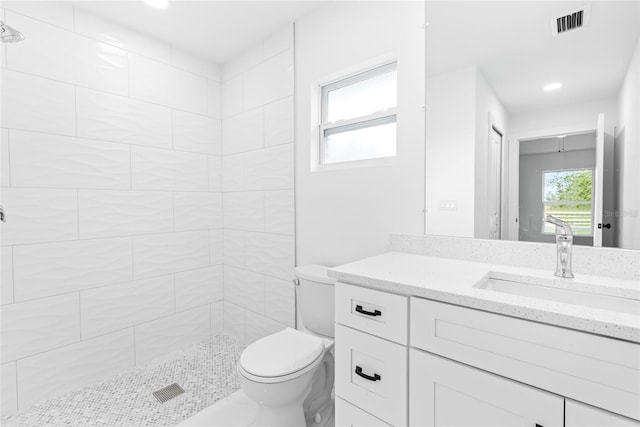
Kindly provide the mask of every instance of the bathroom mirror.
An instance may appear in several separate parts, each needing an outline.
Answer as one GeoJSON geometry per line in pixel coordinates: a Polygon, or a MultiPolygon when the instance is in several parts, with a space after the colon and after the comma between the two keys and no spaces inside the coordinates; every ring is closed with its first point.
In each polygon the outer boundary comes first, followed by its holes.
{"type": "Polygon", "coordinates": [[[523,1],[427,1],[426,49],[427,57],[426,203],[425,232],[429,234],[495,239],[554,242],[554,230],[542,221],[544,215],[553,214],[572,223],[577,244],[640,249],[640,133],[639,129],[640,67],[640,1],[555,2],[523,1]]]}

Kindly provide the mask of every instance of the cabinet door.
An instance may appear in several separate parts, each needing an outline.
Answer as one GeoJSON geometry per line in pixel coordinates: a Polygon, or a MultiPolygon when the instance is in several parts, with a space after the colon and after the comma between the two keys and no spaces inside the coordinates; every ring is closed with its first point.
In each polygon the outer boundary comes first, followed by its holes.
{"type": "Polygon", "coordinates": [[[437,356],[411,348],[410,353],[410,398],[409,409],[411,426],[448,427],[452,426],[531,427],[563,427],[564,401],[562,397],[437,356]]]}
{"type": "Polygon", "coordinates": [[[566,427],[640,427],[640,422],[588,405],[578,402],[572,400],[566,399],[565,407],[566,427]]]}
{"type": "Polygon", "coordinates": [[[335,397],[335,407],[336,427],[391,427],[390,425],[382,421],[359,408],[349,403],[338,397],[335,397]]]}

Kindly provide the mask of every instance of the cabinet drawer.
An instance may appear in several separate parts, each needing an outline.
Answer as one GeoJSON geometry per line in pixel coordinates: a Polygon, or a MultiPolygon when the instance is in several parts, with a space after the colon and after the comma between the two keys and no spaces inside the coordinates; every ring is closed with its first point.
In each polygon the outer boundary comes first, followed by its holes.
{"type": "Polygon", "coordinates": [[[336,395],[368,412],[390,424],[400,426],[407,424],[407,347],[402,346],[355,330],[341,325],[336,325],[335,334],[335,391],[336,395]]]}
{"type": "Polygon", "coordinates": [[[640,345],[628,342],[511,317],[418,298],[411,298],[411,323],[419,326],[411,330],[411,346],[426,350],[545,390],[551,390],[561,395],[635,419],[640,418],[640,345]]]}
{"type": "Polygon", "coordinates": [[[359,408],[336,396],[335,403],[335,423],[336,427],[391,427],[391,426],[359,408]]]}
{"type": "Polygon", "coordinates": [[[408,343],[408,297],[397,295],[338,282],[335,289],[335,316],[336,322],[404,345],[408,343]]]}

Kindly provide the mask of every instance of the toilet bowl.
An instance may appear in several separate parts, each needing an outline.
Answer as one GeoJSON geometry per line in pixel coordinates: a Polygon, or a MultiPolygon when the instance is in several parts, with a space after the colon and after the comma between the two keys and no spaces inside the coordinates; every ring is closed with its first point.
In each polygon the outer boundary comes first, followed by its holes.
{"type": "Polygon", "coordinates": [[[289,328],[262,338],[249,345],[243,352],[237,366],[242,388],[246,395],[258,405],[257,414],[251,426],[261,427],[266,426],[291,427],[334,427],[334,403],[331,395],[334,382],[333,333],[333,290],[334,280],[326,276],[326,267],[315,266],[296,267],[299,284],[297,294],[300,317],[304,324],[304,331],[289,328]]]}
{"type": "Polygon", "coordinates": [[[258,411],[253,426],[329,426],[333,418],[333,402],[331,396],[333,385],[333,356],[330,351],[334,343],[294,329],[289,328],[263,338],[250,345],[243,353],[238,364],[238,368],[242,389],[249,398],[258,404],[258,411]]]}

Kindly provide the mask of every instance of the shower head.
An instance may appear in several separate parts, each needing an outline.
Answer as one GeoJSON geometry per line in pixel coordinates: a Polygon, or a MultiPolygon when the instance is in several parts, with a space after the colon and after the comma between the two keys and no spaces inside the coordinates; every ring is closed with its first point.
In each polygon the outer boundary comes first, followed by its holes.
{"type": "Polygon", "coordinates": [[[25,38],[22,33],[7,25],[2,21],[0,21],[1,33],[1,43],[13,43],[23,41],[25,38]]]}

